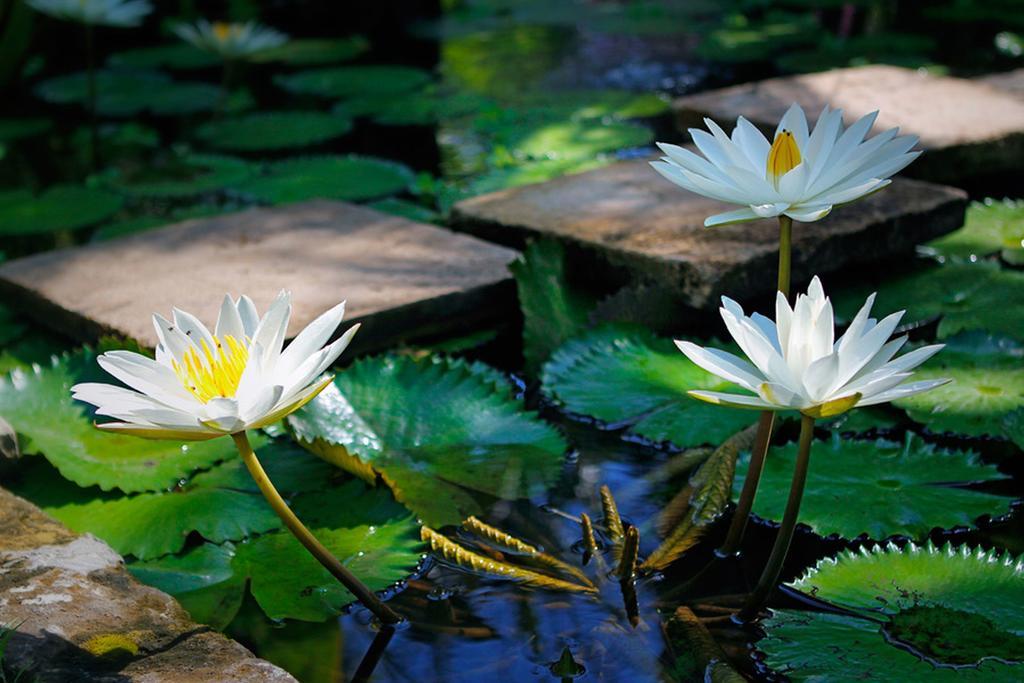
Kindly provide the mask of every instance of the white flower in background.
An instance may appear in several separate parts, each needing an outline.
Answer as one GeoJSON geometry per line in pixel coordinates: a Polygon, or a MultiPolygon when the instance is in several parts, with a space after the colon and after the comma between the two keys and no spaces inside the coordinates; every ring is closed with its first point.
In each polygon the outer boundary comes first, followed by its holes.
{"type": "Polygon", "coordinates": [[[736,302],[724,296],[721,314],[730,333],[750,362],[720,350],[704,348],[690,342],[676,341],[678,348],[698,366],[756,394],[746,395],[695,390],[688,392],[695,398],[732,407],[777,410],[794,409],[812,417],[825,417],[839,414],[853,407],[882,403],[932,389],[950,381],[944,379],[903,383],[912,375],[911,371],[941,349],[943,345],[925,346],[893,359],[906,341],[906,336],[888,341],[904,312],[894,313],[879,321],[869,317],[875,294],[871,295],[850,324],[845,334],[836,341],[831,301],[825,296],[820,280],[815,276],[806,295],[800,294],[793,309],[781,292],[777,296],[775,322],[760,314],[747,317],[736,302]]]}
{"type": "Polygon", "coordinates": [[[730,138],[716,123],[706,118],[705,122],[711,132],[690,128],[691,138],[704,157],[676,145],[657,143],[666,156],[651,165],[665,178],[689,191],[728,203],[745,205],[740,209],[711,216],[704,221],[706,227],[783,215],[802,222],[816,221],[826,216],[835,206],[856,200],[888,185],[890,177],[911,163],[921,153],[910,151],[917,141],[917,136],[897,136],[899,128],[893,128],[871,138],[864,139],[876,120],[877,111],[864,116],[844,130],[841,110],[824,109],[810,134],[804,112],[795,102],[784,115],[771,142],[750,122],[740,116],[730,138]]]}
{"type": "Polygon", "coordinates": [[[291,311],[290,294],[281,292],[261,320],[251,299],[244,295],[236,301],[226,295],[212,334],[196,317],[175,308],[172,322],[157,314],[153,317],[159,340],[155,360],[131,351],[110,351],[97,358],[101,367],[131,389],[102,383],[83,383],[72,387],[73,398],[98,406],[97,414],[120,420],[97,425],[102,429],[154,439],[204,440],[271,424],[304,405],[331,382],[330,376],[320,377],[345,349],[359,326],[354,326],[332,344],[324,347],[344,316],[344,302],[318,317],[282,350],[291,311]]]}
{"type": "Polygon", "coordinates": [[[242,23],[210,22],[202,18],[195,24],[178,23],[171,27],[173,32],[180,38],[200,49],[217,54],[226,59],[235,59],[245,57],[261,51],[280,46],[287,42],[288,36],[276,30],[259,24],[253,21],[242,23]]]}
{"type": "Polygon", "coordinates": [[[152,5],[146,0],[26,0],[27,4],[35,10],[56,18],[70,20],[90,25],[103,25],[119,27],[132,27],[140,25],[144,17],[152,11],[152,5]]]}

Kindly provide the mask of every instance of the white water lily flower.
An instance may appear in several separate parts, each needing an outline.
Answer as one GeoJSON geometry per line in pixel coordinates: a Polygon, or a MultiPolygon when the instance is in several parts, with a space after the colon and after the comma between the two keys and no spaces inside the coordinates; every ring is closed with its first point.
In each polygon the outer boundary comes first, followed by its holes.
{"type": "Polygon", "coordinates": [[[711,132],[690,128],[689,133],[702,156],[676,145],[657,143],[666,156],[651,165],[665,178],[691,192],[728,203],[743,205],[740,209],[711,216],[704,221],[707,227],[784,215],[801,222],[816,221],[826,216],[835,206],[851,202],[883,188],[891,182],[889,178],[912,162],[921,153],[910,151],[917,141],[917,136],[897,136],[899,129],[894,128],[865,140],[879,112],[865,115],[848,128],[843,127],[842,111],[825,107],[811,133],[803,109],[794,103],[784,115],[771,143],[752,123],[740,116],[730,138],[712,119],[703,119],[711,132]]]}
{"type": "Polygon", "coordinates": [[[172,26],[173,32],[182,39],[200,49],[217,54],[226,59],[235,59],[245,57],[261,51],[281,46],[288,41],[288,36],[276,30],[251,21],[240,23],[210,22],[202,18],[195,25],[179,23],[172,26]]]}
{"type": "Polygon", "coordinates": [[[331,382],[331,376],[321,376],[346,348],[359,326],[355,325],[334,342],[324,347],[344,316],[344,301],[317,318],[283,348],[291,307],[289,292],[281,292],[261,319],[252,300],[243,295],[237,301],[225,295],[213,333],[191,314],[175,309],[171,321],[159,315],[152,316],[159,340],[155,360],[131,351],[110,351],[97,358],[101,367],[129,388],[99,383],[83,383],[72,387],[73,398],[98,406],[97,414],[120,420],[96,425],[102,429],[155,439],[204,440],[270,425],[306,404],[331,382]]]}
{"type": "Polygon", "coordinates": [[[27,4],[37,11],[59,19],[71,20],[90,25],[102,25],[120,27],[132,27],[140,25],[144,17],[152,11],[152,5],[146,0],[26,0],[27,4]]]}
{"type": "Polygon", "coordinates": [[[832,306],[825,294],[819,279],[815,276],[806,295],[800,294],[793,309],[780,291],[777,295],[775,322],[760,314],[747,317],[737,303],[724,296],[720,311],[730,333],[750,361],[720,350],[704,348],[690,342],[676,341],[678,348],[698,366],[756,394],[748,395],[690,390],[690,396],[712,403],[734,407],[775,410],[795,409],[810,417],[826,417],[840,414],[853,407],[877,404],[923,392],[947,383],[949,379],[929,380],[904,383],[912,374],[912,370],[943,348],[941,344],[922,347],[897,358],[893,358],[907,340],[906,336],[888,341],[905,311],[900,311],[877,321],[869,316],[875,295],[871,295],[850,324],[845,334],[836,341],[832,306]]]}

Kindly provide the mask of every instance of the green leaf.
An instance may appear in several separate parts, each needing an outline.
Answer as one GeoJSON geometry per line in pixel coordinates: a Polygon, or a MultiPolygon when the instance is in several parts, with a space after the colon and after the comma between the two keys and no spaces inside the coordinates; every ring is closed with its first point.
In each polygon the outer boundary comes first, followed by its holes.
{"type": "MultiPolygon", "coordinates": [[[[118,497],[103,494],[96,489],[55,492],[41,490],[47,480],[53,481],[53,472],[32,472],[17,490],[75,531],[92,533],[106,541],[120,554],[149,559],[181,551],[189,534],[195,532],[210,542],[240,541],[254,534],[280,528],[280,520],[268,505],[240,459],[236,457],[180,483],[170,491],[118,497]]],[[[265,445],[261,439],[254,444],[271,480],[286,499],[295,494],[325,488],[337,470],[289,442],[276,441],[265,445]]]]}
{"type": "Polygon", "coordinates": [[[1024,449],[1024,407],[1006,415],[1003,421],[1004,434],[1022,449],[1024,449]]]}
{"type": "Polygon", "coordinates": [[[515,106],[520,107],[543,108],[560,117],[578,121],[643,118],[652,118],[668,114],[670,110],[670,102],[666,97],[656,94],[607,89],[609,90],[561,90],[554,92],[526,92],[515,98],[515,106]]]}
{"type": "Polygon", "coordinates": [[[362,36],[357,35],[348,37],[333,39],[292,39],[280,46],[261,51],[250,56],[249,60],[255,63],[279,62],[290,65],[301,66],[309,66],[336,63],[350,60],[367,51],[370,45],[368,40],[362,36]]]}
{"type": "Polygon", "coordinates": [[[1000,269],[996,264],[981,262],[977,263],[950,263],[928,266],[879,282],[870,282],[842,290],[833,299],[838,318],[850,321],[872,291],[878,291],[877,303],[872,313],[876,318],[905,308],[904,323],[925,321],[941,315],[937,336],[942,339],[964,330],[980,329],[991,333],[1008,335],[1024,340],[1024,273],[1000,269]]]}
{"type": "Polygon", "coordinates": [[[685,392],[696,389],[717,391],[735,389],[733,385],[701,369],[686,358],[669,340],[656,337],[643,329],[630,326],[609,325],[598,328],[569,341],[557,350],[542,369],[542,383],[545,393],[570,412],[593,416],[613,428],[628,427],[630,432],[657,442],[669,441],[681,447],[721,443],[756,420],[755,412],[709,405],[691,398],[685,392]]]}
{"type": "Polygon", "coordinates": [[[980,257],[999,252],[1021,255],[1024,250],[1024,201],[1005,199],[999,201],[988,197],[982,202],[974,202],[968,207],[964,226],[958,230],[925,244],[926,251],[945,257],[964,258],[980,257]]]}
{"type": "Polygon", "coordinates": [[[41,234],[81,228],[98,223],[116,213],[122,206],[121,198],[107,191],[71,185],[55,185],[36,197],[26,190],[0,191],[0,236],[41,234]]]}
{"type": "MultiPolygon", "coordinates": [[[[210,614],[212,606],[237,604],[248,579],[252,594],[269,618],[277,620],[286,618],[320,622],[337,615],[354,597],[288,533],[283,531],[261,535],[246,542],[215,549],[206,544],[183,554],[129,565],[136,576],[177,597],[201,614],[210,614]]],[[[385,488],[372,488],[357,480],[351,480],[340,486],[299,496],[294,505],[295,512],[326,547],[372,590],[385,590],[414,572],[421,558],[422,544],[419,540],[418,528],[408,511],[396,503],[385,488]]]]}
{"type": "Polygon", "coordinates": [[[209,68],[221,64],[220,60],[216,55],[199,49],[190,44],[182,42],[150,47],[133,49],[112,54],[106,62],[112,67],[135,69],[157,69],[165,67],[171,69],[188,70],[209,68]]]}
{"type": "Polygon", "coordinates": [[[630,123],[575,121],[570,120],[548,123],[516,135],[509,145],[514,154],[531,159],[554,160],[584,160],[605,152],[648,145],[654,138],[653,130],[645,126],[630,123]]]}
{"type": "Polygon", "coordinates": [[[280,112],[261,112],[233,118],[210,121],[197,129],[196,136],[210,146],[222,150],[248,152],[308,147],[319,144],[348,133],[352,127],[351,119],[338,115],[313,111],[284,111],[280,112]]]}
{"type": "Polygon", "coordinates": [[[415,512],[425,523],[435,527],[459,523],[468,516],[482,514],[493,498],[512,499],[537,494],[560,475],[566,444],[557,431],[524,409],[521,401],[509,396],[510,387],[498,372],[480,364],[445,358],[414,359],[406,356],[388,356],[357,361],[314,401],[289,417],[288,424],[302,444],[325,459],[373,482],[379,474],[395,493],[396,498],[415,512]]]}
{"type": "Polygon", "coordinates": [[[474,176],[468,181],[467,190],[472,195],[483,194],[513,187],[543,182],[565,175],[579,173],[608,165],[610,160],[600,157],[580,159],[576,158],[568,160],[556,159],[524,162],[511,166],[496,168],[474,176]]]}
{"type": "Polygon", "coordinates": [[[367,95],[358,95],[336,104],[332,111],[351,117],[368,116],[380,125],[403,126],[430,126],[440,121],[457,119],[475,114],[484,107],[490,105],[491,101],[475,93],[428,88],[422,91],[409,93],[375,93],[367,95]]]}
{"type": "Polygon", "coordinates": [[[440,214],[432,209],[417,202],[391,197],[368,203],[369,207],[381,212],[406,218],[414,221],[428,223],[440,221],[440,214]]]}
{"type": "Polygon", "coordinates": [[[762,625],[767,635],[756,644],[765,655],[765,664],[793,680],[840,680],[855,672],[866,680],[1018,681],[1024,673],[1024,578],[1024,563],[1008,555],[961,546],[936,548],[930,543],[923,547],[910,545],[902,550],[894,545],[846,552],[823,561],[792,585],[796,589],[849,611],[848,613],[778,610],[762,625]]]}
{"type": "Polygon", "coordinates": [[[798,45],[813,43],[821,30],[811,12],[803,14],[781,13],[764,21],[751,22],[741,15],[734,15],[727,24],[710,32],[697,46],[696,55],[715,62],[735,63],[765,61],[791,51],[798,45]]]}
{"type": "Polygon", "coordinates": [[[912,381],[943,378],[950,378],[953,382],[930,391],[894,401],[894,405],[905,410],[912,420],[925,424],[932,432],[950,432],[971,436],[1002,435],[1002,421],[1007,414],[1024,406],[1024,348],[1013,342],[977,333],[963,333],[949,340],[947,347],[915,371],[912,381]]]}
{"type": "Polygon", "coordinates": [[[339,99],[348,97],[381,94],[391,94],[406,93],[422,87],[432,79],[428,72],[410,67],[394,66],[367,65],[324,68],[279,75],[274,78],[275,84],[291,93],[339,99]]]}
{"type": "Polygon", "coordinates": [[[239,192],[271,204],[280,204],[318,198],[361,201],[383,197],[403,191],[413,182],[414,174],[409,168],[401,164],[378,158],[349,155],[345,156],[324,156],[290,159],[268,164],[264,173],[238,186],[239,192]]]}
{"type": "Polygon", "coordinates": [[[154,163],[132,173],[111,172],[104,175],[106,183],[113,188],[131,196],[141,197],[168,198],[186,197],[214,191],[244,181],[251,173],[250,165],[242,160],[227,156],[207,154],[184,154],[165,160],[162,164],[154,163]]]}
{"type": "MultiPolygon", "coordinates": [[[[851,539],[863,534],[877,540],[897,534],[923,540],[934,527],[948,529],[958,526],[971,526],[977,518],[986,515],[998,516],[1008,511],[1010,499],[958,486],[967,483],[1000,479],[996,467],[982,464],[975,453],[940,449],[908,434],[905,444],[882,440],[854,440],[835,437],[829,442],[814,442],[812,449],[812,458],[799,518],[820,535],[836,534],[851,539]]],[[[797,450],[796,444],[773,448],[766,460],[753,510],[764,519],[781,520],[785,508],[797,450]]],[[[747,452],[739,462],[736,481],[742,483],[750,458],[747,452]]],[[[739,495],[740,485],[734,485],[734,498],[739,495]]]]}
{"type": "Polygon", "coordinates": [[[542,365],[561,344],[587,327],[589,314],[595,303],[587,293],[569,284],[566,279],[564,249],[560,242],[548,239],[531,242],[524,251],[509,267],[516,281],[519,303],[524,317],[523,348],[527,374],[536,376],[542,365]]]}
{"type": "Polygon", "coordinates": [[[88,381],[114,382],[96,365],[96,352],[86,349],[54,359],[50,365],[12,372],[8,377],[0,378],[0,413],[26,441],[23,450],[29,453],[41,453],[68,479],[82,486],[97,485],[104,490],[118,488],[126,492],[150,491],[170,488],[192,471],[234,456],[234,445],[226,438],[185,444],[167,441],[153,441],[101,431],[93,425],[93,415],[89,406],[71,399],[70,388],[76,383],[88,381]]]}
{"type": "Polygon", "coordinates": [[[50,120],[41,118],[20,118],[12,119],[0,119],[0,142],[8,142],[37,136],[47,132],[51,129],[52,123],[50,120]]]}
{"type": "MultiPolygon", "coordinates": [[[[208,111],[215,107],[221,96],[221,88],[207,83],[173,81],[165,74],[155,71],[131,71],[101,70],[96,73],[97,113],[107,116],[135,116],[146,110],[159,115],[180,115],[208,111]]],[[[48,102],[62,104],[78,104],[87,107],[88,97],[88,78],[84,71],[50,79],[35,86],[36,95],[48,102]]]]}

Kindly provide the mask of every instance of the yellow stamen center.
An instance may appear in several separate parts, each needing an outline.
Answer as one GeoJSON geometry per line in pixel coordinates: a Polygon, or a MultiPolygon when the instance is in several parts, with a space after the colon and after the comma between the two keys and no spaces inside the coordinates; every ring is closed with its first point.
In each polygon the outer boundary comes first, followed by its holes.
{"type": "Polygon", "coordinates": [[[780,178],[801,163],[801,154],[791,131],[783,129],[776,137],[770,149],[767,159],[767,178],[777,187],[780,178]]]}
{"type": "Polygon", "coordinates": [[[230,24],[223,22],[215,22],[212,27],[214,35],[218,40],[223,41],[227,39],[232,34],[232,28],[230,24]]]}
{"type": "Polygon", "coordinates": [[[183,385],[204,404],[214,398],[234,396],[248,359],[248,350],[245,344],[230,335],[226,335],[222,338],[214,337],[215,348],[211,349],[205,340],[201,340],[199,347],[190,347],[185,353],[181,361],[173,361],[171,365],[183,385]]]}

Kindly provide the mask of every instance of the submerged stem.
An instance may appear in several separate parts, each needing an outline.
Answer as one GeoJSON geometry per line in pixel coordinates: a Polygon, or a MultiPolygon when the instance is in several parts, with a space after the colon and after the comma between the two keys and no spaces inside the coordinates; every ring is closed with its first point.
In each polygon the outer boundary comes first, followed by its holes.
{"type": "Polygon", "coordinates": [[[804,415],[801,419],[801,428],[799,440],[799,448],[789,495],[780,528],[767,563],[758,583],[738,615],[739,619],[745,622],[753,619],[777,584],[786,559],[796,526],[808,470],[814,426],[814,418],[804,415]]]}
{"type": "Polygon", "coordinates": [[[270,506],[297,540],[351,593],[383,623],[387,625],[399,623],[403,619],[392,610],[372,591],[367,587],[321,544],[290,509],[278,492],[262,467],[244,431],[232,435],[236,446],[251,475],[270,506]]]}
{"type": "MultiPolygon", "coordinates": [[[[748,469],[734,515],[724,543],[717,553],[718,557],[728,557],[737,553],[742,543],[769,446],[774,425],[775,415],[773,411],[763,411],[761,415],[754,447],[752,451],[748,469]]],[[[792,219],[782,214],[779,218],[780,231],[777,288],[788,300],[791,280],[792,219]]]]}

